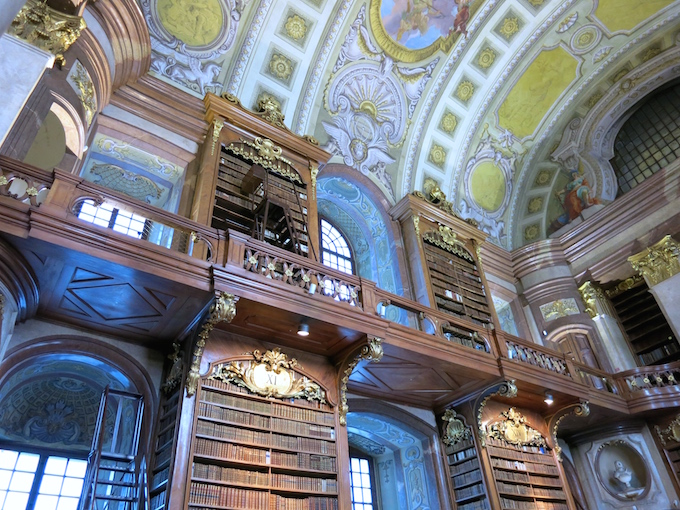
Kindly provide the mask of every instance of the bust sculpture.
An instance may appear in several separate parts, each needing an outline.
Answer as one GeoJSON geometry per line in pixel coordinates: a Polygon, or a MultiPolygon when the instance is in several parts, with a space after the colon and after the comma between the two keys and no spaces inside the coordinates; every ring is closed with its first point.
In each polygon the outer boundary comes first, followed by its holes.
{"type": "Polygon", "coordinates": [[[632,477],[632,472],[618,459],[615,463],[615,468],[612,477],[617,481],[624,485],[627,489],[630,488],[630,485],[632,477]]]}

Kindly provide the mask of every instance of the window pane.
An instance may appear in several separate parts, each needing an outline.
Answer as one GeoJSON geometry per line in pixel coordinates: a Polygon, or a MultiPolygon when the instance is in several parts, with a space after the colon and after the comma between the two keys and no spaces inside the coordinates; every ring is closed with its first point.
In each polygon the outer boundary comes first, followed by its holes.
{"type": "Polygon", "coordinates": [[[15,472],[11,480],[9,490],[11,491],[26,492],[30,492],[33,481],[34,475],[33,473],[15,472]]]}
{"type": "Polygon", "coordinates": [[[86,472],[87,466],[87,461],[83,460],[75,459],[70,459],[68,465],[66,472],[66,475],[70,477],[84,478],[86,472]]]}
{"type": "MultiPolygon", "coordinates": [[[[29,493],[9,492],[7,495],[3,508],[3,510],[25,510],[28,501],[29,493]]],[[[48,510],[41,507],[41,510],[48,510]]]]}
{"type": "Polygon", "coordinates": [[[68,459],[64,458],[54,457],[50,457],[47,462],[45,468],[44,473],[51,475],[59,475],[63,476],[66,470],[68,459]]]}
{"type": "Polygon", "coordinates": [[[36,509],[45,510],[56,510],[57,504],[59,499],[58,496],[46,495],[39,495],[36,501],[36,509]]]}
{"type": "Polygon", "coordinates": [[[352,489],[351,493],[352,497],[353,509],[358,510],[373,510],[371,484],[369,471],[370,465],[367,459],[355,458],[351,458],[351,481],[352,489]]]}
{"type": "Polygon", "coordinates": [[[59,495],[62,487],[63,477],[59,476],[51,475],[44,475],[42,479],[39,491],[40,494],[59,495]]]}
{"type": "Polygon", "coordinates": [[[37,467],[39,461],[40,455],[34,454],[24,452],[19,455],[18,461],[16,464],[16,470],[19,471],[34,473],[37,467]]]}
{"type": "Polygon", "coordinates": [[[0,467],[11,470],[13,470],[17,460],[18,456],[18,452],[6,450],[0,450],[0,467]]]}
{"type": "Polygon", "coordinates": [[[326,220],[321,220],[322,254],[322,263],[327,266],[349,274],[353,274],[353,267],[351,259],[351,253],[348,243],[342,234],[326,220]]]}

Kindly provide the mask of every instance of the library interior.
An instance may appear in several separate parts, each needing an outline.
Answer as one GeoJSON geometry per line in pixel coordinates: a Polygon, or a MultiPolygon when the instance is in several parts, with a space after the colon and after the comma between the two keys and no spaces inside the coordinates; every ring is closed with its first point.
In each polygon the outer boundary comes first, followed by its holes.
{"type": "Polygon", "coordinates": [[[4,0],[0,9],[0,341],[0,510],[671,510],[680,506],[680,2],[670,0],[20,0],[4,0]]]}

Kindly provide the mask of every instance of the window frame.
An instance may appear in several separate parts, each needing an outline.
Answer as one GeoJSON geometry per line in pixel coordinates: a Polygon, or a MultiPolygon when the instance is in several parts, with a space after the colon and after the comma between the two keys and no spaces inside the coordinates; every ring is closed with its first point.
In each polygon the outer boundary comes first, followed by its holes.
{"type": "Polygon", "coordinates": [[[381,510],[382,508],[380,496],[380,491],[377,482],[375,466],[375,461],[373,457],[351,446],[349,448],[349,461],[350,483],[350,502],[352,510],[354,509],[352,478],[351,461],[353,457],[362,460],[367,460],[369,468],[369,475],[371,487],[370,486],[373,510],[381,510]]]}
{"type": "MultiPolygon", "coordinates": [[[[14,451],[20,454],[25,453],[39,455],[38,465],[33,473],[34,476],[26,506],[26,510],[41,510],[34,508],[39,495],[40,486],[45,475],[45,469],[47,462],[50,457],[59,457],[63,458],[88,461],[89,451],[83,451],[44,447],[38,447],[4,440],[0,440],[0,450],[14,451]]],[[[79,505],[82,500],[84,492],[86,488],[87,472],[87,468],[86,470],[79,500],[79,505]]],[[[89,470],[89,463],[87,467],[89,470]]]]}
{"type": "Polygon", "coordinates": [[[357,270],[356,261],[352,247],[345,233],[332,222],[324,217],[319,217],[319,238],[321,257],[321,263],[325,266],[340,272],[351,275],[357,275],[357,270]],[[337,252],[324,249],[323,243],[324,235],[323,222],[325,222],[333,229],[338,232],[339,235],[346,245],[349,252],[349,257],[337,252]],[[350,263],[351,268],[351,272],[347,272],[327,264],[324,260],[324,255],[326,251],[329,253],[350,263]]]}

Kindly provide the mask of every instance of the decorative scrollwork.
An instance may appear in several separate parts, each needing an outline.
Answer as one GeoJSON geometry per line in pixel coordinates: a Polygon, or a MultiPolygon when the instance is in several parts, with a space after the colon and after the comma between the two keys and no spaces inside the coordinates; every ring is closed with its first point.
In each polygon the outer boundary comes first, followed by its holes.
{"type": "Polygon", "coordinates": [[[585,310],[591,318],[595,318],[598,314],[598,308],[597,303],[598,299],[604,299],[604,294],[602,290],[591,282],[587,281],[578,289],[583,301],[585,305],[585,310]]]}
{"type": "Polygon", "coordinates": [[[497,439],[501,439],[508,443],[520,446],[530,445],[547,447],[547,443],[543,437],[539,432],[528,425],[525,417],[513,407],[501,414],[502,419],[489,425],[488,430],[488,436],[497,439]]]}
{"type": "Polygon", "coordinates": [[[266,121],[285,130],[288,130],[284,123],[285,118],[280,109],[280,105],[269,97],[263,97],[258,103],[258,110],[257,114],[266,121]]]}
{"type": "Polygon", "coordinates": [[[264,168],[300,184],[304,184],[301,179],[294,166],[293,162],[282,156],[282,149],[269,139],[257,137],[253,142],[241,139],[239,143],[231,143],[226,149],[252,163],[259,164],[264,168]]]}
{"type": "Polygon", "coordinates": [[[443,442],[447,445],[451,446],[463,440],[471,438],[471,433],[470,428],[465,425],[465,424],[453,409],[447,409],[442,418],[444,422],[443,436],[443,442]]]}
{"type": "Polygon", "coordinates": [[[619,283],[615,288],[609,289],[605,291],[607,297],[611,298],[615,297],[624,292],[642,283],[645,279],[641,276],[636,274],[629,278],[619,283]]]}
{"type": "Polygon", "coordinates": [[[196,391],[200,374],[200,366],[203,352],[208,338],[215,325],[221,322],[231,322],[236,314],[236,304],[240,298],[228,293],[222,292],[211,307],[207,319],[203,325],[201,331],[198,336],[198,340],[194,349],[191,367],[187,375],[186,386],[187,397],[192,397],[196,391]]]}
{"type": "Polygon", "coordinates": [[[456,233],[446,226],[440,225],[437,232],[433,231],[426,232],[423,237],[424,240],[441,248],[457,255],[475,264],[475,259],[466,248],[465,243],[458,238],[456,233]]]}
{"type": "Polygon", "coordinates": [[[680,414],[678,414],[665,429],[661,429],[657,424],[654,428],[657,435],[663,447],[665,447],[668,441],[673,441],[680,444],[680,414]]]}
{"type": "Polygon", "coordinates": [[[551,418],[550,423],[551,438],[554,446],[554,450],[558,461],[562,462],[562,455],[561,457],[562,448],[558,445],[557,436],[558,428],[563,419],[570,415],[573,415],[577,417],[587,417],[590,413],[589,402],[583,399],[580,403],[571,405],[564,408],[557,413],[551,418]]]}
{"type": "Polygon", "coordinates": [[[224,364],[217,364],[208,378],[238,385],[247,389],[251,392],[265,397],[284,398],[303,398],[309,400],[316,400],[323,403],[327,402],[325,392],[320,386],[304,376],[298,378],[295,369],[302,369],[295,358],[290,359],[277,348],[262,353],[258,349],[251,353],[253,360],[246,363],[239,361],[234,361],[224,364]]]}
{"type": "Polygon", "coordinates": [[[317,178],[319,171],[318,165],[314,162],[310,162],[309,166],[310,168],[311,189],[312,199],[316,201],[316,194],[317,178]]]}
{"type": "Polygon", "coordinates": [[[213,121],[212,139],[211,150],[211,156],[214,155],[215,148],[219,140],[220,134],[224,126],[224,120],[215,118],[213,121]]]}
{"type": "Polygon", "coordinates": [[[499,396],[509,398],[513,398],[517,396],[517,388],[513,379],[490,387],[483,391],[477,399],[475,406],[477,410],[477,424],[480,443],[482,447],[486,447],[486,430],[483,424],[482,417],[484,408],[489,399],[494,396],[499,396]]]}
{"type": "Polygon", "coordinates": [[[362,346],[360,351],[348,365],[344,371],[340,383],[340,396],[339,419],[340,424],[346,426],[346,416],[349,410],[347,399],[347,387],[349,379],[353,371],[359,363],[363,360],[376,363],[382,359],[383,355],[382,339],[378,337],[368,337],[368,343],[362,346]]]}
{"type": "Polygon", "coordinates": [[[171,359],[172,365],[165,380],[160,389],[166,394],[171,392],[180,383],[183,369],[183,360],[184,354],[181,350],[181,343],[177,341],[173,343],[173,352],[168,355],[168,359],[171,359]]]}

